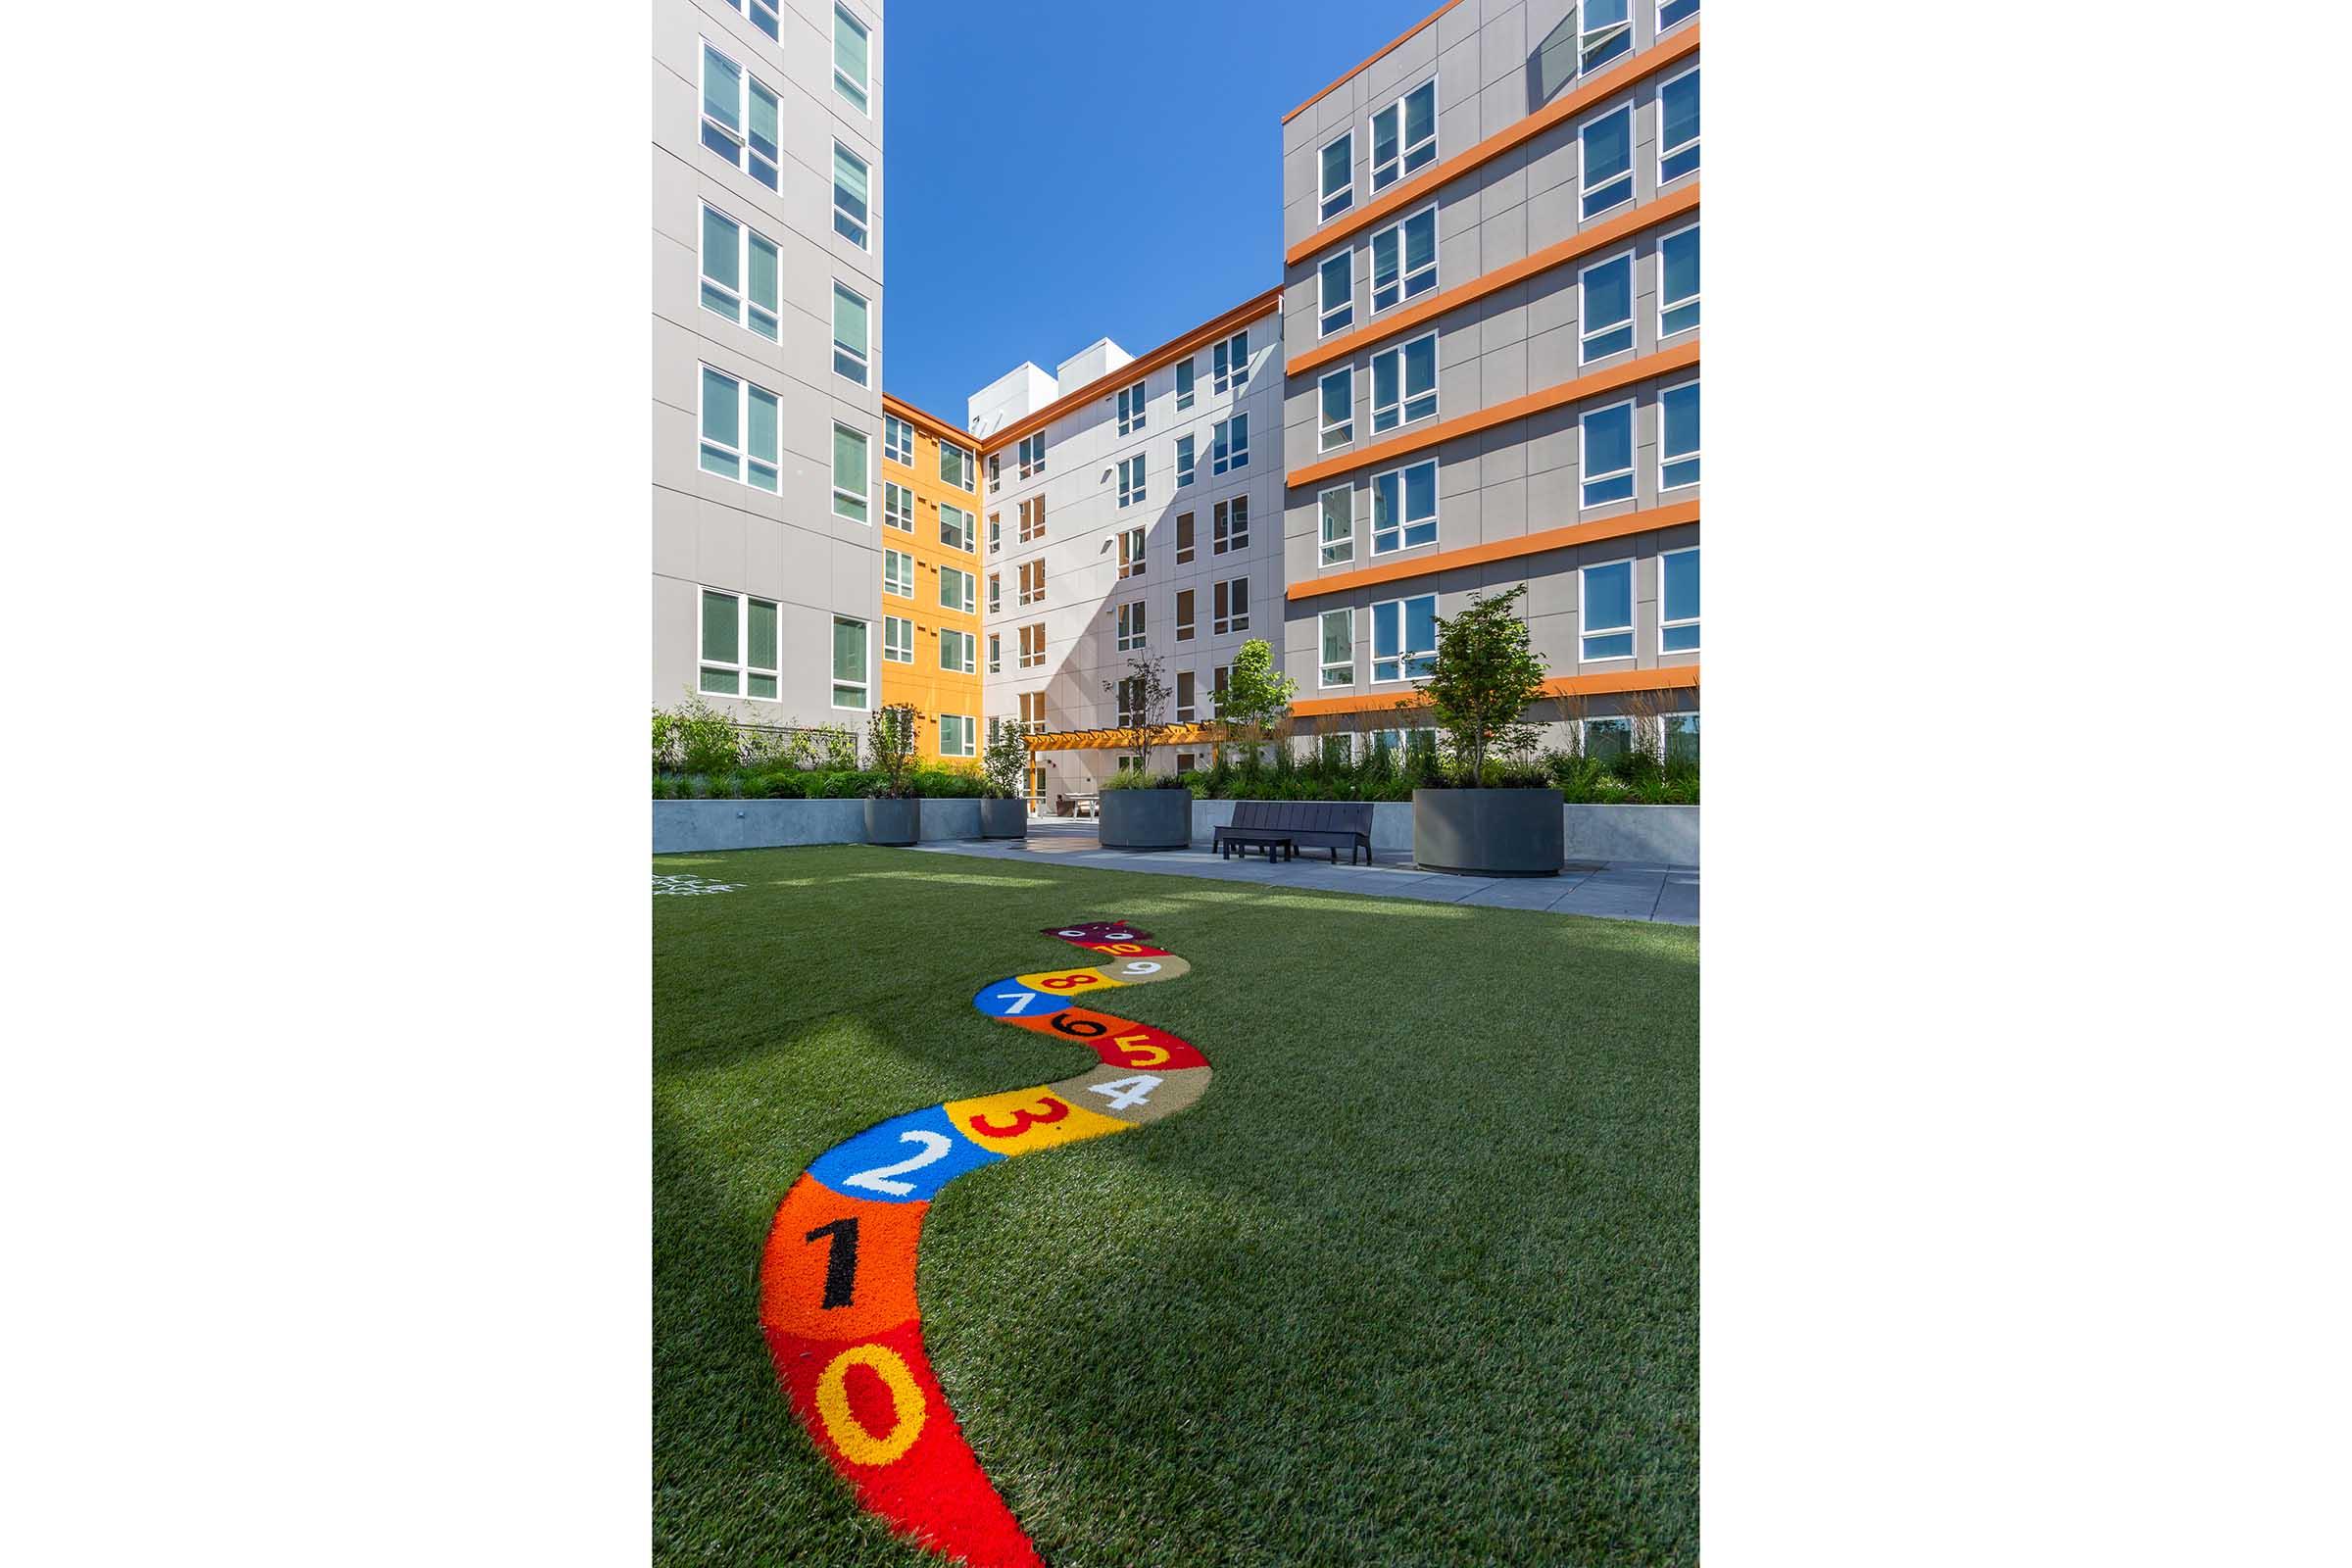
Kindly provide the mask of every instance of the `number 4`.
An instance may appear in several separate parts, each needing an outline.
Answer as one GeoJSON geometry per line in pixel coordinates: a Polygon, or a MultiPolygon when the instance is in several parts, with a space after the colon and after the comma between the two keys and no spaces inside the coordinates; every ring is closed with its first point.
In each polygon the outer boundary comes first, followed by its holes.
{"type": "Polygon", "coordinates": [[[1139,1074],[1105,1083],[1087,1086],[1090,1092],[1106,1097],[1109,1108],[1115,1110],[1144,1102],[1164,1080],[1156,1075],[1139,1074]]]}

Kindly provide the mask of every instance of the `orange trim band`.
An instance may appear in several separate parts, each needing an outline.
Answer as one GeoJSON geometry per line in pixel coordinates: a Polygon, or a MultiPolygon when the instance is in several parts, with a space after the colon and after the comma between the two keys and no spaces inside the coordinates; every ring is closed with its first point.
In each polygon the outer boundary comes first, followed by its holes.
{"type": "MultiPolygon", "coordinates": [[[[1635,691],[1694,689],[1700,686],[1698,663],[1646,669],[1557,677],[1544,681],[1542,694],[1546,697],[1604,695],[1635,691]]],[[[1411,710],[1429,707],[1429,699],[1419,691],[1310,700],[1293,704],[1292,714],[1301,717],[1363,712],[1380,712],[1411,710]]]]}
{"type": "Polygon", "coordinates": [[[1444,5],[1385,46],[1340,75],[1322,89],[1283,116],[1281,121],[1285,124],[1396,48],[1459,4],[1461,0],[1447,0],[1444,5]]]}
{"type": "Polygon", "coordinates": [[[1279,309],[1283,289],[1279,284],[1261,294],[1038,410],[986,438],[973,437],[982,456],[997,451],[1041,428],[1085,402],[1107,394],[1143,375],[1185,357],[1200,347],[1279,309]]]}
{"type": "Polygon", "coordinates": [[[947,439],[969,450],[975,447],[975,438],[968,432],[885,391],[882,400],[884,411],[910,422],[936,439],[947,439]]]}
{"type": "Polygon", "coordinates": [[[1299,374],[1362,350],[1482,297],[1607,246],[1649,227],[1671,221],[1699,208],[1699,183],[1693,180],[1687,188],[1659,198],[1621,217],[1580,232],[1513,263],[1432,296],[1402,310],[1304,351],[1288,362],[1287,373],[1299,374]]]}
{"type": "Polygon", "coordinates": [[[1285,265],[1295,265],[1356,231],[1429,196],[1445,184],[1574,116],[1598,101],[1626,89],[1685,59],[1699,48],[1699,24],[1693,23],[1688,29],[1637,55],[1452,158],[1446,159],[1378,198],[1326,223],[1285,252],[1285,265]]]}
{"type": "Polygon", "coordinates": [[[1293,602],[1433,574],[1448,569],[1534,555],[1698,522],[1701,503],[1693,499],[1584,523],[1567,525],[1519,536],[1334,574],[1292,584],[1286,589],[1286,599],[1293,602]]]}
{"type": "Polygon", "coordinates": [[[1693,342],[1589,374],[1482,410],[1291,470],[1285,478],[1289,487],[1300,487],[1333,475],[1379,464],[1443,442],[1695,366],[1700,360],[1699,343],[1693,342]]]}

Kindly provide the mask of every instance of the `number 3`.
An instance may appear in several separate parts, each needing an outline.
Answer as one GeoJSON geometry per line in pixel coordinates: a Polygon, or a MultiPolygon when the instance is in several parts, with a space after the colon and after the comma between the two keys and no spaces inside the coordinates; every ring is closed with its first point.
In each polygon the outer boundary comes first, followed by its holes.
{"type": "Polygon", "coordinates": [[[976,1133],[995,1138],[1009,1138],[1017,1136],[1035,1125],[1050,1124],[1063,1119],[1069,1111],[1069,1105],[1048,1094],[1043,1099],[1042,1104],[1038,1109],[1015,1108],[1010,1113],[1014,1119],[1013,1125],[1002,1128],[991,1124],[995,1118],[989,1114],[974,1115],[967,1123],[976,1133]]]}

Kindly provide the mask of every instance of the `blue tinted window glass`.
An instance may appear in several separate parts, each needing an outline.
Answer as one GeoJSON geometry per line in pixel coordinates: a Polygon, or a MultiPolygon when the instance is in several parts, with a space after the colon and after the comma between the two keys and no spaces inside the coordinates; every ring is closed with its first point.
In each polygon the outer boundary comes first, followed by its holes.
{"type": "Polygon", "coordinates": [[[1700,291],[1700,230],[1695,228],[1671,236],[1661,243],[1660,252],[1664,297],[1669,303],[1693,296],[1700,291]]]}
{"type": "Polygon", "coordinates": [[[1587,569],[1584,575],[1584,604],[1585,625],[1589,628],[1609,628],[1630,625],[1632,620],[1632,579],[1630,563],[1622,562],[1587,569]]]}
{"type": "Polygon", "coordinates": [[[1694,71],[1668,83],[1660,89],[1661,144],[1664,148],[1674,148],[1700,135],[1699,74],[1694,71]]]}
{"type": "Polygon", "coordinates": [[[1405,517],[1410,518],[1425,518],[1434,514],[1436,510],[1435,491],[1436,466],[1434,462],[1414,466],[1404,471],[1405,491],[1405,517]]]}
{"type": "Polygon", "coordinates": [[[1587,334],[1630,318],[1632,307],[1631,260],[1628,256],[1590,270],[1582,275],[1584,329],[1587,334]]]}
{"type": "Polygon", "coordinates": [[[1434,388],[1437,341],[1434,335],[1406,344],[1403,349],[1404,382],[1407,395],[1416,394],[1434,388]]]}
{"type": "Polygon", "coordinates": [[[1631,467],[1633,443],[1632,426],[1633,410],[1631,405],[1619,405],[1586,415],[1583,420],[1583,465],[1586,477],[1631,467]]]}
{"type": "Polygon", "coordinates": [[[1588,189],[1631,169],[1630,144],[1631,109],[1622,109],[1587,124],[1582,130],[1584,184],[1588,189]]]}
{"type": "Polygon", "coordinates": [[[1699,552],[1692,552],[1661,556],[1661,568],[1663,573],[1662,610],[1664,618],[1671,620],[1694,619],[1700,615],[1700,584],[1699,552]]]}
{"type": "Polygon", "coordinates": [[[1404,603],[1408,648],[1415,650],[1427,650],[1435,647],[1436,597],[1432,595],[1416,597],[1404,603]]]}
{"type": "Polygon", "coordinates": [[[1375,653],[1382,657],[1395,657],[1400,652],[1398,612],[1400,607],[1397,603],[1393,602],[1374,606],[1373,611],[1374,638],[1375,653]]]}
{"type": "Polygon", "coordinates": [[[1700,450],[1700,385],[1694,382],[1667,390],[1660,395],[1663,429],[1662,435],[1663,451],[1669,458],[1700,450]]]}

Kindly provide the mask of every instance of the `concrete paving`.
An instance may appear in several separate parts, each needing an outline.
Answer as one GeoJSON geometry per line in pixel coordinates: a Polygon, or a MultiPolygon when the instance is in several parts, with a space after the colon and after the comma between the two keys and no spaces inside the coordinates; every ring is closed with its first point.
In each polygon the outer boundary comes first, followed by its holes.
{"type": "Polygon", "coordinates": [[[1572,864],[1556,877],[1491,879],[1416,870],[1407,857],[1391,856],[1371,865],[1331,864],[1321,854],[1269,863],[1262,856],[1222,859],[1207,847],[1156,853],[1102,849],[1093,819],[1031,818],[1026,841],[935,841],[913,846],[913,853],[1064,864],[1458,904],[1697,926],[1700,876],[1696,866],[1621,862],[1572,864]]]}

